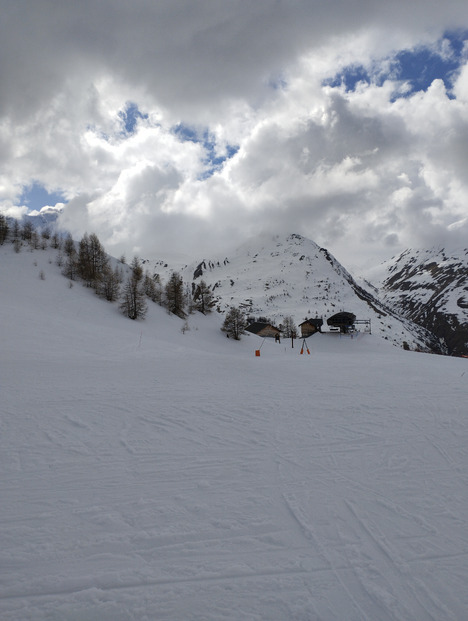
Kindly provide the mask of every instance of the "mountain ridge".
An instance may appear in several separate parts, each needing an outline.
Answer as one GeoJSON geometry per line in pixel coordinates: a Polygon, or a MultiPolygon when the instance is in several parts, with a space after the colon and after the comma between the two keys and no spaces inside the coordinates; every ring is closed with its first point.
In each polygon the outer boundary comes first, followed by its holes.
{"type": "MultiPolygon", "coordinates": [[[[450,355],[468,355],[468,249],[447,250],[441,246],[420,250],[409,249],[371,270],[370,277],[376,283],[356,279],[330,252],[310,239],[296,233],[274,235],[263,233],[248,240],[225,256],[212,257],[183,264],[182,261],[142,260],[144,267],[161,276],[163,287],[171,272],[179,272],[185,281],[188,294],[193,293],[198,280],[204,279],[215,297],[217,310],[223,314],[230,306],[240,306],[252,319],[262,317],[280,325],[285,317],[291,317],[296,324],[314,316],[323,318],[325,329],[327,318],[339,311],[353,312],[359,320],[368,321],[374,333],[400,347],[450,355]]],[[[39,229],[50,225],[39,218],[26,218],[39,229]]]]}
{"type": "MultiPolygon", "coordinates": [[[[367,289],[360,285],[339,261],[329,251],[302,235],[293,233],[286,235],[273,235],[263,234],[246,242],[237,248],[232,255],[196,261],[183,267],[180,272],[186,282],[194,287],[196,282],[202,279],[207,283],[216,297],[218,310],[223,313],[231,306],[239,306],[251,317],[265,317],[279,325],[285,316],[291,316],[298,323],[312,316],[322,316],[324,320],[339,311],[345,310],[354,313],[359,320],[370,320],[373,332],[401,347],[443,353],[438,340],[428,331],[406,318],[400,317],[395,311],[367,289]]],[[[161,270],[166,279],[171,267],[160,260],[154,267],[156,271],[161,270]]]]}
{"type": "Polygon", "coordinates": [[[468,248],[463,248],[448,250],[442,246],[437,246],[430,249],[409,249],[400,254],[395,260],[391,260],[383,264],[383,272],[381,278],[381,295],[383,300],[403,316],[426,327],[444,342],[448,353],[452,355],[468,355],[468,248]]]}

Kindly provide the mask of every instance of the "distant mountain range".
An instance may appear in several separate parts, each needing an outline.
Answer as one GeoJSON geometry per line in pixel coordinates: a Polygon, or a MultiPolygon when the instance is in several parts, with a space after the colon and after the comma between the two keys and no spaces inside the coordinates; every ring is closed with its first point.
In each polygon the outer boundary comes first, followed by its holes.
{"type": "MultiPolygon", "coordinates": [[[[441,248],[426,250],[408,250],[379,266],[379,276],[372,284],[366,280],[360,285],[329,251],[299,234],[269,235],[263,234],[244,244],[229,256],[202,258],[188,265],[181,266],[162,260],[143,261],[166,281],[171,271],[179,271],[187,285],[193,288],[200,279],[204,279],[216,297],[218,310],[223,312],[231,306],[239,306],[253,318],[263,317],[279,325],[287,315],[298,324],[307,318],[323,316],[325,329],[327,318],[340,311],[353,312],[359,320],[370,320],[371,331],[399,346],[437,353],[468,356],[468,248],[451,251],[441,248]]],[[[52,224],[57,214],[48,211],[31,217],[37,227],[52,224]]]]}
{"type": "MultiPolygon", "coordinates": [[[[402,315],[390,305],[379,299],[378,291],[360,286],[347,270],[325,249],[306,238],[296,234],[284,235],[262,235],[241,246],[230,256],[205,259],[183,267],[178,270],[189,285],[194,286],[201,278],[209,285],[217,299],[217,306],[220,311],[225,311],[231,306],[239,306],[253,319],[265,318],[278,326],[286,316],[292,317],[297,325],[307,318],[324,317],[324,330],[328,329],[326,319],[340,311],[346,311],[355,314],[358,320],[370,320],[371,331],[401,347],[443,353],[444,349],[438,338],[423,326],[402,315]]],[[[166,281],[172,268],[167,261],[156,261],[153,269],[166,281]]]]}

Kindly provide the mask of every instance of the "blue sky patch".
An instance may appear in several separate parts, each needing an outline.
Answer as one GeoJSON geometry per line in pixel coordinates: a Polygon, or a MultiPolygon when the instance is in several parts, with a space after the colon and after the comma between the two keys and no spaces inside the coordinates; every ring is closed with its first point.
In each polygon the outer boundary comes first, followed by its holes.
{"type": "Polygon", "coordinates": [[[268,83],[268,86],[274,90],[284,90],[287,88],[288,84],[286,80],[283,76],[277,76],[271,78],[268,83]]]}
{"type": "Polygon", "coordinates": [[[212,175],[218,170],[220,170],[225,161],[231,158],[238,152],[239,148],[238,146],[231,145],[227,145],[226,150],[226,154],[222,156],[216,156],[215,151],[215,142],[210,143],[208,142],[204,144],[207,154],[207,156],[204,161],[207,167],[206,171],[204,173],[200,178],[205,179],[212,175]]]}
{"type": "Polygon", "coordinates": [[[48,192],[39,182],[34,181],[32,185],[25,187],[20,198],[20,205],[26,205],[30,211],[36,210],[38,211],[48,205],[53,206],[57,203],[66,202],[64,195],[59,192],[48,192]]]}
{"type": "MultiPolygon", "coordinates": [[[[354,91],[358,83],[362,82],[371,83],[371,74],[361,65],[350,65],[333,77],[324,81],[324,86],[338,87],[343,86],[347,92],[354,91]]],[[[376,84],[380,85],[379,80],[376,84]]],[[[376,81],[374,78],[374,84],[376,81]]]]}
{"type": "Polygon", "coordinates": [[[123,123],[124,129],[123,133],[128,134],[134,133],[137,124],[139,119],[147,119],[149,114],[145,114],[140,111],[136,103],[132,102],[127,102],[126,106],[124,110],[119,112],[119,116],[123,123]]]}
{"type": "Polygon", "coordinates": [[[369,69],[361,65],[351,65],[331,78],[325,81],[324,85],[335,87],[342,86],[348,91],[354,91],[358,83],[363,82],[381,86],[386,79],[392,79],[406,82],[411,86],[403,96],[408,96],[417,91],[425,91],[435,79],[442,79],[448,92],[450,92],[454,75],[466,59],[464,55],[464,44],[468,42],[468,31],[447,32],[437,47],[422,46],[409,50],[403,50],[397,53],[391,58],[384,59],[389,68],[383,72],[381,63],[377,62],[373,68],[369,69]]]}
{"type": "Polygon", "coordinates": [[[207,129],[197,130],[196,128],[180,123],[171,130],[181,141],[189,141],[195,143],[201,144],[206,154],[203,163],[207,167],[200,179],[205,179],[209,177],[222,167],[223,163],[234,156],[240,148],[236,145],[227,145],[224,155],[220,156],[216,154],[216,142],[213,137],[207,129]]]}
{"type": "Polygon", "coordinates": [[[194,128],[186,125],[182,123],[180,123],[173,128],[172,129],[172,133],[178,137],[182,142],[188,141],[192,142],[197,143],[203,142],[203,137],[200,137],[200,133],[194,128]]]}

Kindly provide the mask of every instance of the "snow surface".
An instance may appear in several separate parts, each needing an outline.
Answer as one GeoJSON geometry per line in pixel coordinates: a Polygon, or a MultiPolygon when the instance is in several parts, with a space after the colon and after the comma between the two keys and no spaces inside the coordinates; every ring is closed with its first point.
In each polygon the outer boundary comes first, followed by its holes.
{"type": "Polygon", "coordinates": [[[132,322],[78,283],[70,289],[48,250],[15,254],[9,244],[0,248],[0,410],[1,414],[0,547],[0,617],[2,621],[247,620],[462,620],[468,617],[468,456],[467,360],[402,351],[374,335],[316,335],[307,341],[311,353],[300,355],[300,342],[275,344],[250,335],[235,343],[219,330],[221,317],[190,316],[188,332],[181,333],[182,321],[151,304],[146,321],[132,322]]]}

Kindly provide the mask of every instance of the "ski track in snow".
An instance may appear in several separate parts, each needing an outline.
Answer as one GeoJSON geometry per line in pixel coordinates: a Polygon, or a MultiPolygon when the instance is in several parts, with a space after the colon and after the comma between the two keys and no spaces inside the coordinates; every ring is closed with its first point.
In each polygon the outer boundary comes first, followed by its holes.
{"type": "MultiPolygon", "coordinates": [[[[468,470],[466,361],[400,351],[369,336],[354,341],[318,335],[309,341],[311,356],[299,356],[299,350],[266,341],[259,358],[253,357],[259,341],[250,336],[235,344],[221,335],[216,318],[191,317],[193,329],[182,336],[178,322],[155,306],[143,324],[125,320],[76,284],[70,309],[94,320],[71,323],[67,315],[54,317],[52,292],[58,289],[68,305],[66,281],[47,272],[46,280],[33,285],[47,294],[36,303],[33,318],[16,288],[17,308],[0,305],[0,322],[4,327],[1,364],[0,611],[1,621],[76,620],[269,620],[464,620],[468,611],[468,470]]],[[[14,285],[0,273],[2,292],[14,285]]]]}

